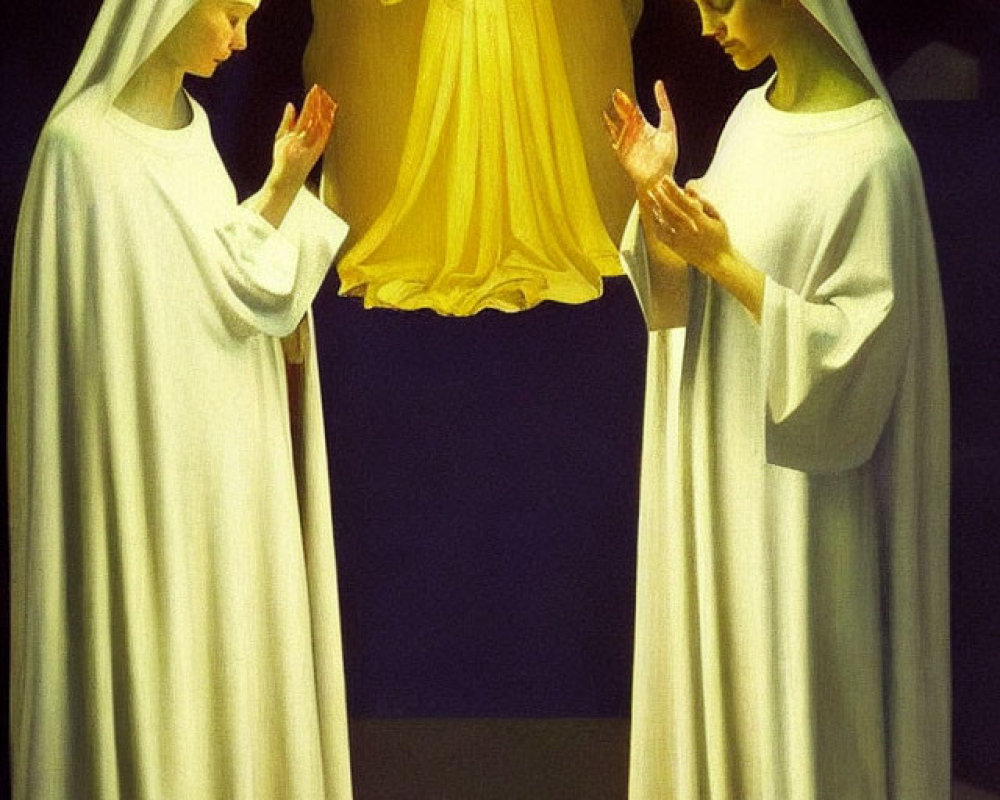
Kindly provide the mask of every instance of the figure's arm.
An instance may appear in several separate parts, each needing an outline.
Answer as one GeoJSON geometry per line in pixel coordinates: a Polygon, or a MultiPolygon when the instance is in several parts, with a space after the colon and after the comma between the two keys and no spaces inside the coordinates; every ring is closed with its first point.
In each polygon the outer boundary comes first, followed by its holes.
{"type": "Polygon", "coordinates": [[[839,230],[814,258],[824,265],[824,278],[807,290],[795,291],[768,277],[734,250],[719,212],[690,185],[682,190],[667,177],[652,191],[651,232],[738,299],[760,325],[762,376],[767,399],[766,442],[768,463],[818,473],[854,468],[871,457],[893,405],[898,377],[907,358],[908,302],[913,293],[900,289],[899,280],[916,261],[915,244],[922,215],[919,209],[900,211],[900,199],[915,195],[913,179],[891,165],[875,168],[840,200],[839,230]]]}
{"type": "Polygon", "coordinates": [[[298,118],[292,103],[286,105],[282,119],[275,136],[272,167],[261,189],[244,204],[260,215],[276,229],[280,226],[313,167],[325,150],[334,122],[336,105],[327,92],[318,86],[313,86],[307,94],[298,118]]]}
{"type": "Polygon", "coordinates": [[[307,95],[298,119],[292,106],[287,106],[275,138],[273,166],[261,190],[245,201],[216,231],[229,257],[222,267],[228,288],[226,304],[232,314],[242,322],[248,332],[259,332],[285,338],[296,330],[326,275],[335,255],[346,237],[347,225],[310,193],[303,183],[323,152],[331,130],[336,106],[323,89],[314,86],[307,95]]]}
{"type": "Polygon", "coordinates": [[[634,183],[640,215],[645,257],[647,261],[649,297],[644,299],[644,308],[650,330],[684,326],[687,320],[689,288],[688,266],[685,259],[670,248],[656,232],[654,214],[656,204],[649,190],[661,180],[672,176],[678,157],[676,124],[663,82],[658,80],[653,88],[661,117],[655,129],[646,119],[637,104],[620,90],[614,93],[609,109],[604,112],[605,123],[613,149],[626,172],[634,183]]]}

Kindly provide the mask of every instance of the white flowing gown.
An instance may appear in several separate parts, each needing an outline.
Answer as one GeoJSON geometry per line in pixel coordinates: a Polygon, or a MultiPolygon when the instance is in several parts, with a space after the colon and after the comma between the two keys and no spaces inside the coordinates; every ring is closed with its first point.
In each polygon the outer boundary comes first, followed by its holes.
{"type": "Polygon", "coordinates": [[[12,576],[11,733],[15,797],[151,800],[222,798],[349,798],[351,788],[328,474],[315,352],[307,344],[305,361],[287,370],[280,338],[311,322],[308,308],[346,234],[346,225],[303,190],[278,231],[237,202],[234,189],[215,149],[205,113],[192,99],[194,119],[184,130],[148,128],[108,104],[98,85],[78,95],[48,122],[38,145],[17,235],[11,317],[9,427],[12,576]]]}
{"type": "MultiPolygon", "coordinates": [[[[729,119],[701,189],[727,222],[734,247],[766,274],[763,315],[759,326],[734,297],[693,269],[688,327],[650,333],[641,488],[630,790],[631,800],[873,800],[948,797],[950,744],[948,569],[949,404],[944,324],[934,249],[916,157],[889,108],[880,98],[824,114],[791,114],[770,107],[763,87],[747,93],[729,119]]],[[[649,306],[648,269],[638,214],[633,215],[623,240],[623,257],[644,308],[649,306]]]]}

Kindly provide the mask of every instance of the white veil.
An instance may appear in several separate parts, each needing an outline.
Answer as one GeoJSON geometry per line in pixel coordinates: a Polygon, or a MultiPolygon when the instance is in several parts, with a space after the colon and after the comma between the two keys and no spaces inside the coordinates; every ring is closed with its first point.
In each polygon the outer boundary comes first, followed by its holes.
{"type": "Polygon", "coordinates": [[[859,28],[846,0],[799,0],[804,8],[823,26],[860,70],[876,92],[895,116],[895,111],[890,95],[875,66],[859,28]]]}
{"type": "MultiPolygon", "coordinates": [[[[81,93],[98,84],[104,85],[103,102],[109,106],[137,69],[154,51],[189,9],[197,4],[198,0],[104,0],[77,63],[49,115],[49,120],[81,93]]],[[[261,0],[239,0],[256,8],[261,0]]]]}
{"type": "Polygon", "coordinates": [[[104,85],[104,102],[110,105],[135,71],[154,51],[183,16],[199,0],[104,0],[73,71],[49,114],[50,119],[83,92],[98,84],[104,85]]]}

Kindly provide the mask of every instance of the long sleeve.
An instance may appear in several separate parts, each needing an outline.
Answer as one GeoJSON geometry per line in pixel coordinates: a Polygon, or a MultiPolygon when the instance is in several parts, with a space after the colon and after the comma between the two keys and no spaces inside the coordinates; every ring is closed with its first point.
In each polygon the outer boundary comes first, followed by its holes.
{"type": "Polygon", "coordinates": [[[624,230],[620,247],[620,259],[623,269],[631,281],[648,330],[655,330],[652,313],[652,297],[649,272],[649,260],[644,238],[638,204],[635,204],[629,217],[624,230]]]}
{"type": "Polygon", "coordinates": [[[243,205],[235,209],[230,219],[216,230],[228,256],[222,263],[227,284],[232,293],[233,312],[252,328],[269,335],[281,337],[289,334],[298,326],[324,279],[334,257],[347,235],[347,225],[303,188],[299,193],[280,228],[276,230],[261,217],[243,205]]]}
{"type": "Polygon", "coordinates": [[[761,324],[762,355],[768,412],[766,422],[767,456],[769,463],[808,471],[825,472],[854,468],[870,458],[892,406],[906,353],[909,313],[900,282],[905,281],[914,257],[908,226],[893,209],[905,187],[899,187],[888,170],[876,173],[858,185],[837,225],[831,230],[816,262],[821,275],[801,295],[768,278],[761,324]]]}

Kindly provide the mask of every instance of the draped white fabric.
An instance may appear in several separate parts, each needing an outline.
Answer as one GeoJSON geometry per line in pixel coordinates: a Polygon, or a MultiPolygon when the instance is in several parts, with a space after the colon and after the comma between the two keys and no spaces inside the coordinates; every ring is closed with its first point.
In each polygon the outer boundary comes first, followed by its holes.
{"type": "MultiPolygon", "coordinates": [[[[630,788],[631,800],[711,800],[947,798],[950,787],[950,721],[948,573],[949,401],[944,322],[934,247],[917,160],[888,103],[878,98],[843,110],[812,114],[785,114],[768,105],[765,86],[746,94],[728,121],[701,190],[726,219],[735,248],[767,276],[760,326],[731,295],[693,270],[688,326],[650,332],[641,491],[630,788]]],[[[623,239],[623,258],[645,311],[650,307],[647,263],[638,216],[634,214],[623,239]]],[[[865,70],[871,64],[852,23],[833,31],[865,70]]],[[[823,22],[836,26],[850,18],[843,4],[806,2],[823,22]]]]}
{"type": "Polygon", "coordinates": [[[891,98],[872,59],[847,0],[799,0],[804,7],[818,20],[851,59],[889,109],[895,114],[891,98]]]}
{"type": "Polygon", "coordinates": [[[8,419],[11,534],[11,737],[15,798],[349,798],[351,791],[336,575],[323,421],[309,307],[346,233],[346,226],[313,197],[302,191],[279,230],[239,205],[199,105],[186,129],[167,131],[145,126],[109,105],[117,89],[192,3],[106,1],[76,71],[39,138],[20,213],[12,279],[8,419]],[[280,338],[297,330],[306,325],[304,363],[286,366],[280,338]]]}

